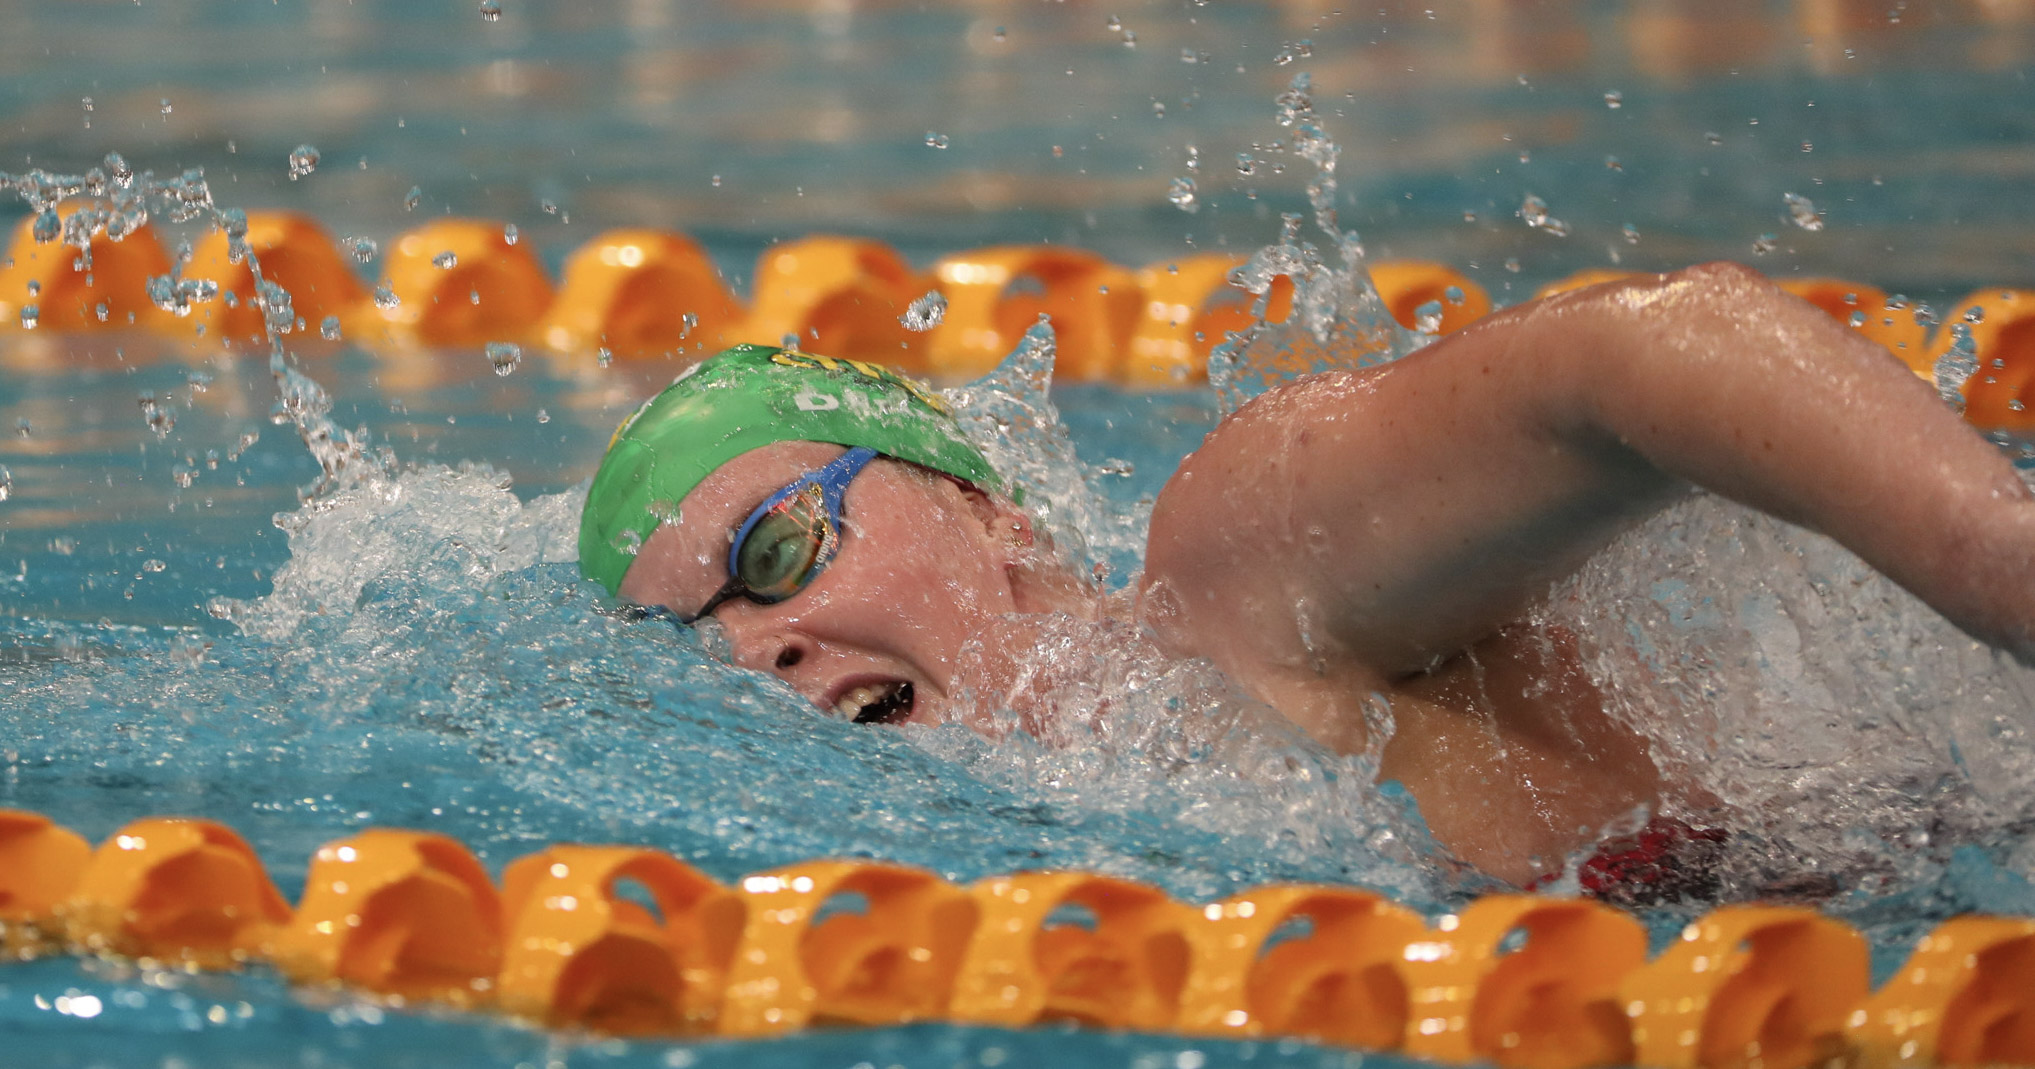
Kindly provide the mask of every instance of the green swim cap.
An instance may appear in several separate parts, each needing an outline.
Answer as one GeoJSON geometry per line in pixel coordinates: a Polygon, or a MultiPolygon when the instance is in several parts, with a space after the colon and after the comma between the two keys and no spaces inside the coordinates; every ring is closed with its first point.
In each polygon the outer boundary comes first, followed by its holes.
{"type": "Polygon", "coordinates": [[[782,441],[815,441],[863,447],[997,489],[1002,484],[982,454],[967,442],[946,404],[925,386],[879,365],[766,346],[742,345],[725,350],[687,371],[618,426],[590,488],[582,514],[579,542],[580,571],[614,594],[643,543],[664,519],[675,519],[685,495],[721,465],[750,450],[782,441]]]}

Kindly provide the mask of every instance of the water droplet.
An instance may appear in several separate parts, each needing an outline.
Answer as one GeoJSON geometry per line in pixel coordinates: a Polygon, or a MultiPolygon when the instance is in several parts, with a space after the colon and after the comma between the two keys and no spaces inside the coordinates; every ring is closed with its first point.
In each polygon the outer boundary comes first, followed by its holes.
{"type": "Polygon", "coordinates": [[[1982,323],[1985,317],[1984,307],[1977,305],[1972,305],[1964,312],[1962,318],[1964,322],[1971,324],[1982,323]]]}
{"type": "Polygon", "coordinates": [[[166,570],[167,566],[165,562],[159,559],[151,558],[142,563],[142,570],[149,573],[160,573],[166,570]]]}
{"type": "Polygon", "coordinates": [[[1132,50],[1136,49],[1137,39],[1135,32],[1128,30],[1124,30],[1121,34],[1120,38],[1122,46],[1126,49],[1132,50]]]}
{"type": "Polygon", "coordinates": [[[1519,273],[1521,270],[1521,262],[1515,257],[1508,257],[1503,264],[1504,269],[1511,273],[1519,273]]]}
{"type": "Polygon", "coordinates": [[[1790,192],[1783,195],[1792,222],[1802,229],[1810,231],[1820,231],[1824,227],[1824,222],[1815,205],[1809,198],[1790,192]]]}
{"type": "Polygon", "coordinates": [[[480,14],[484,21],[492,23],[499,21],[502,15],[502,7],[499,0],[480,0],[478,7],[480,14]]]}
{"type": "Polygon", "coordinates": [[[35,305],[24,305],[20,312],[20,324],[23,330],[31,330],[37,327],[39,320],[39,307],[35,305]]]}
{"type": "Polygon", "coordinates": [[[432,265],[441,270],[448,270],[457,266],[458,260],[456,253],[448,250],[440,253],[432,258],[432,265]]]}
{"type": "Polygon", "coordinates": [[[173,107],[169,98],[161,98],[159,106],[160,114],[166,119],[173,111],[173,107]]]}
{"type": "Polygon", "coordinates": [[[608,347],[597,347],[597,363],[599,367],[606,368],[610,366],[613,359],[613,353],[608,347]]]}
{"type": "Polygon", "coordinates": [[[326,315],[321,322],[320,332],[323,339],[329,341],[340,341],[342,336],[342,323],[337,315],[326,315]]]}
{"type": "Polygon", "coordinates": [[[1438,300],[1431,300],[1417,307],[1414,314],[1415,321],[1414,328],[1419,333],[1432,335],[1440,333],[1444,310],[1442,302],[1438,300]]]}
{"type": "Polygon", "coordinates": [[[1803,153],[1809,153],[1813,151],[1813,143],[1806,140],[1800,143],[1800,148],[1803,153]]]}
{"type": "Polygon", "coordinates": [[[1775,251],[1779,246],[1777,235],[1770,233],[1766,233],[1759,236],[1753,243],[1752,248],[1755,254],[1762,255],[1775,251]]]}
{"type": "Polygon", "coordinates": [[[1472,209],[1465,209],[1462,213],[1462,218],[1465,223],[1473,223],[1477,222],[1478,218],[1477,212],[1472,209]]]}
{"type": "Polygon", "coordinates": [[[545,214],[554,215],[559,214],[560,209],[557,203],[549,199],[541,199],[539,204],[540,208],[545,214]]]}
{"type": "Polygon", "coordinates": [[[719,188],[722,183],[722,176],[718,174],[711,175],[710,183],[712,187],[719,188]]]}
{"type": "Polygon", "coordinates": [[[1182,211],[1195,214],[1200,208],[1196,184],[1193,178],[1184,176],[1172,179],[1167,195],[1167,200],[1182,211]]]}
{"type": "Polygon", "coordinates": [[[1604,162],[1606,168],[1613,171],[1622,172],[1622,163],[1618,157],[1614,156],[1606,156],[1604,162]]]}
{"type": "Polygon", "coordinates": [[[376,287],[373,293],[373,302],[379,309],[388,310],[396,308],[400,303],[400,299],[394,292],[391,284],[387,281],[382,281],[376,287]]]}
{"type": "Polygon", "coordinates": [[[1152,102],[1152,110],[1156,118],[1164,118],[1167,110],[1164,102],[1156,100],[1152,102]]]}
{"type": "Polygon", "coordinates": [[[535,417],[536,422],[540,424],[545,424],[549,422],[551,418],[545,408],[540,407],[536,412],[535,417]]]}
{"type": "Polygon", "coordinates": [[[1711,132],[1706,132],[1703,136],[1706,143],[1712,146],[1720,145],[1723,141],[1722,135],[1713,131],[1711,132]]]}
{"type": "Polygon", "coordinates": [[[520,365],[523,355],[520,346],[512,343],[500,342],[490,342],[485,345],[485,353],[496,374],[500,376],[507,376],[515,372],[520,365]]]}
{"type": "Polygon", "coordinates": [[[32,421],[27,417],[19,417],[16,426],[18,436],[24,438],[28,438],[32,436],[32,421]]]}
{"type": "Polygon", "coordinates": [[[625,529],[617,534],[611,541],[611,545],[624,556],[634,557],[641,551],[642,540],[641,535],[634,531],[625,529]]]}
{"type": "Polygon", "coordinates": [[[1570,231],[1566,222],[1552,216],[1545,201],[1536,195],[1530,193],[1525,196],[1518,214],[1530,228],[1539,229],[1558,237],[1566,237],[1570,231]]]}
{"type": "Polygon", "coordinates": [[[696,329],[699,323],[699,316],[692,312],[681,313],[681,339],[688,337],[692,330],[696,329]]]}
{"type": "Polygon", "coordinates": [[[31,226],[31,235],[37,243],[45,244],[55,241],[62,234],[62,221],[54,207],[47,207],[37,214],[31,226]]]}
{"type": "Polygon", "coordinates": [[[11,497],[12,489],[12,474],[4,465],[0,465],[0,502],[4,502],[11,497]]]}
{"type": "Polygon", "coordinates": [[[1869,316],[1862,310],[1854,310],[1848,318],[1848,325],[1854,328],[1861,328],[1867,324],[1869,316]]]}
{"type": "Polygon", "coordinates": [[[1623,99],[1622,92],[1614,89],[1606,91],[1603,95],[1604,102],[1609,109],[1616,110],[1622,108],[1623,99]]]}
{"type": "Polygon", "coordinates": [[[924,143],[929,147],[937,149],[944,149],[948,147],[950,142],[947,135],[934,131],[927,131],[924,138],[924,143]]]}
{"type": "Polygon", "coordinates": [[[1003,26],[996,26],[991,36],[996,42],[1001,43],[1007,41],[1007,28],[1003,26]]]}
{"type": "Polygon", "coordinates": [[[343,243],[359,263],[371,263],[378,256],[379,249],[378,242],[371,238],[358,236],[345,238],[343,243]]]}
{"type": "Polygon", "coordinates": [[[1257,167],[1257,160],[1249,152],[1241,152],[1236,155],[1236,169],[1239,176],[1249,177],[1255,174],[1257,167]]]}
{"type": "Polygon", "coordinates": [[[512,246],[516,245],[520,237],[519,230],[514,223],[507,223],[504,228],[504,240],[506,244],[512,246]]]}
{"type": "Polygon", "coordinates": [[[319,150],[310,144],[302,144],[288,155],[288,171],[290,179],[294,181],[313,173],[321,158],[319,150]]]}
{"type": "Polygon", "coordinates": [[[912,301],[899,321],[908,329],[917,332],[928,331],[939,325],[943,319],[947,308],[947,301],[943,294],[935,289],[912,301]]]}
{"type": "Polygon", "coordinates": [[[403,207],[406,212],[415,210],[421,202],[423,194],[420,186],[412,186],[403,199],[403,207]]]}
{"type": "Polygon", "coordinates": [[[1641,239],[1641,232],[1632,224],[1628,223],[1623,225],[1622,232],[1625,241],[1629,244],[1638,244],[1641,239]]]}

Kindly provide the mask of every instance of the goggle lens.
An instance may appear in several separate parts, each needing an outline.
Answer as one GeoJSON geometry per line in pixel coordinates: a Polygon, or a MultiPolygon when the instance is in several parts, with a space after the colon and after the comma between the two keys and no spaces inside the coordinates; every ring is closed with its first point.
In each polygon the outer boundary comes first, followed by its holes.
{"type": "Polygon", "coordinates": [[[751,528],[737,551],[735,574],[754,601],[779,602],[797,593],[829,557],[839,540],[826,507],[823,487],[809,482],[771,508],[751,528]]]}

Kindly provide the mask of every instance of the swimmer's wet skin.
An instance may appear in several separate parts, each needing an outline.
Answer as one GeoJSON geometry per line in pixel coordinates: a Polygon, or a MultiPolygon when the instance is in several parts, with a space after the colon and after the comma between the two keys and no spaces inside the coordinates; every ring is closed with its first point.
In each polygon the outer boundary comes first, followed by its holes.
{"type": "MultiPolygon", "coordinates": [[[[2009,463],[1887,352],[1741,266],[1710,265],[1584,289],[1509,309],[1384,368],[1316,375],[1268,392],[1226,419],[1169,481],[1154,510],[1135,616],[1174,655],[1206,658],[1328,745],[1352,754],[1366,749],[1365,700],[1388,695],[1396,728],[1383,748],[1379,775],[1405,784],[1439,842],[1482,871],[1524,886],[1641,810],[1690,793],[1661,776],[1646,739],[1609,717],[1568,636],[1527,619],[1547,591],[1623,530],[1699,486],[1832,536],[1974,636],[2035,662],[2035,503],[2009,463]]],[[[596,477],[581,538],[582,569],[624,598],[686,615],[736,585],[713,609],[739,664],[779,675],[822,708],[861,720],[933,722],[947,709],[958,650],[973,637],[993,672],[1023,647],[1023,614],[1107,612],[1093,591],[1030,551],[1031,524],[930,396],[892,373],[801,354],[742,349],[707,362],[625,423],[596,477]],[[745,564],[743,530],[770,499],[842,457],[846,445],[880,453],[827,504],[772,523],[774,542],[745,564]],[[833,405],[800,392],[859,383],[833,405]],[[741,418],[715,413],[753,395],[741,418]]]]}

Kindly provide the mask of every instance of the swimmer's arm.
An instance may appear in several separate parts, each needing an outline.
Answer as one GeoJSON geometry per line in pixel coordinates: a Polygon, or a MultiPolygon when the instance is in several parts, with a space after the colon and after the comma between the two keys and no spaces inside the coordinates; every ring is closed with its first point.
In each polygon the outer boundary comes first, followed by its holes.
{"type": "Polygon", "coordinates": [[[1835,537],[1976,637],[2035,656],[2035,504],[2009,464],[1888,353],[1745,268],[1712,264],[1641,282],[1609,284],[1508,310],[1383,369],[1311,379],[1270,392],[1225,421],[1171,481],[1155,507],[1146,578],[1148,614],[1176,648],[1210,656],[1263,691],[1270,680],[1363,667],[1381,683],[1426,669],[1513,621],[1626,525],[1699,485],[1835,537]]]}

